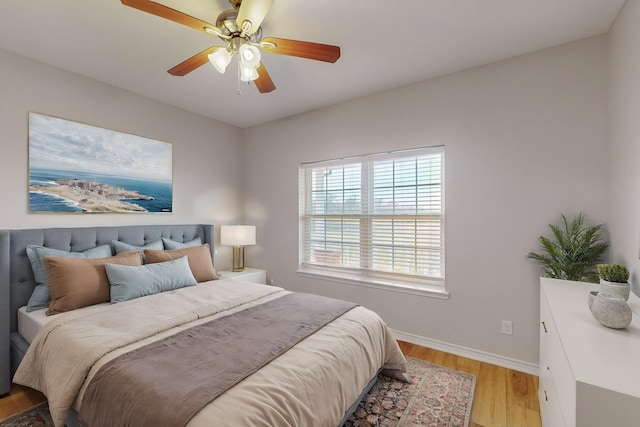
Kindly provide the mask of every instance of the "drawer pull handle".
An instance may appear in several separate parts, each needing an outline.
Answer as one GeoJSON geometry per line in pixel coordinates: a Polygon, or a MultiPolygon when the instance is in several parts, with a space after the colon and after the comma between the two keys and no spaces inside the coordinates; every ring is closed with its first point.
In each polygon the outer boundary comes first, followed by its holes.
{"type": "Polygon", "coordinates": [[[548,398],[546,390],[544,390],[545,400],[546,401],[548,401],[548,398]]]}
{"type": "Polygon", "coordinates": [[[541,323],[543,327],[545,333],[547,333],[548,332],[546,326],[545,322],[543,320],[541,323]]]}
{"type": "Polygon", "coordinates": [[[550,367],[548,366],[546,367],[547,371],[550,371],[550,367]]]}

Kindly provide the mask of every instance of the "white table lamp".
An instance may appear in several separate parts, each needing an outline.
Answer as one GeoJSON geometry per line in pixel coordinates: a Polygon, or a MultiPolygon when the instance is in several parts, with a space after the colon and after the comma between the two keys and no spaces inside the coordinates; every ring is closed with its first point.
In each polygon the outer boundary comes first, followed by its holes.
{"type": "Polygon", "coordinates": [[[244,270],[244,246],[256,244],[256,227],[248,225],[236,225],[234,226],[221,226],[221,244],[226,245],[233,246],[233,266],[232,271],[236,272],[244,270]]]}

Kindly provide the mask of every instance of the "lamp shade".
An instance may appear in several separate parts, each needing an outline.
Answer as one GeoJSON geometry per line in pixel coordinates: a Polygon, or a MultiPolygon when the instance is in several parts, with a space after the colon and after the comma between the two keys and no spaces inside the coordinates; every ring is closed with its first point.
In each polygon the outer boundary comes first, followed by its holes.
{"type": "Polygon", "coordinates": [[[216,69],[216,70],[222,74],[225,74],[226,68],[231,61],[232,55],[233,54],[224,48],[219,48],[215,50],[215,51],[208,55],[209,60],[213,65],[216,69]]]}
{"type": "Polygon", "coordinates": [[[240,69],[240,80],[245,82],[252,81],[256,80],[259,76],[258,72],[257,72],[256,68],[245,66],[241,64],[240,69]]]}
{"type": "Polygon", "coordinates": [[[249,225],[236,225],[234,226],[221,226],[221,235],[220,239],[222,245],[237,246],[256,245],[256,227],[249,225]]]}
{"type": "Polygon", "coordinates": [[[240,60],[239,62],[240,70],[240,81],[251,81],[256,80],[259,76],[257,72],[257,68],[260,64],[261,58],[260,50],[256,47],[246,43],[245,43],[240,46],[238,51],[240,60]]]}
{"type": "Polygon", "coordinates": [[[254,46],[245,43],[240,46],[239,51],[240,58],[242,65],[250,67],[257,68],[261,60],[261,54],[259,49],[254,46]]]}

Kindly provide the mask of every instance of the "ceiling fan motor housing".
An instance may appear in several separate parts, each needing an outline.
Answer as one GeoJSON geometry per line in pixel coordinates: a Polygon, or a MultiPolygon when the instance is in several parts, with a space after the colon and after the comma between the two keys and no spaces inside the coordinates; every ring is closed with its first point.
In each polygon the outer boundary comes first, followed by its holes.
{"type": "MultiPolygon", "coordinates": [[[[259,43],[262,38],[262,28],[260,27],[252,34],[242,34],[242,30],[236,23],[238,12],[237,10],[226,10],[219,15],[216,21],[216,26],[221,30],[224,35],[235,38],[237,37],[241,37],[254,43],[259,43]]],[[[225,38],[221,37],[222,41],[226,41],[225,38]]]]}

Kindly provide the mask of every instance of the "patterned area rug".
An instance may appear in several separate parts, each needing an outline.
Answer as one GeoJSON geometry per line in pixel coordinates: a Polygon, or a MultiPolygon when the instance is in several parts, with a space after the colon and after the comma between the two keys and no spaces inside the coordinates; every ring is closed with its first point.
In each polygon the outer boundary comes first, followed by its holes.
{"type": "Polygon", "coordinates": [[[48,403],[45,401],[35,406],[1,421],[0,422],[0,427],[53,427],[54,425],[49,412],[48,403]]]}
{"type": "MultiPolygon", "coordinates": [[[[406,383],[381,376],[344,426],[351,427],[366,427],[373,426],[396,427],[424,426],[433,427],[468,427],[476,381],[473,375],[407,357],[409,377],[412,383],[406,383]]],[[[48,409],[47,401],[1,421],[0,427],[54,427],[48,409]]]]}
{"type": "Polygon", "coordinates": [[[411,380],[410,384],[380,376],[371,390],[366,396],[345,425],[349,427],[367,427],[371,426],[398,427],[420,426],[439,427],[468,427],[475,389],[476,379],[473,375],[408,357],[408,375],[411,380]]]}

